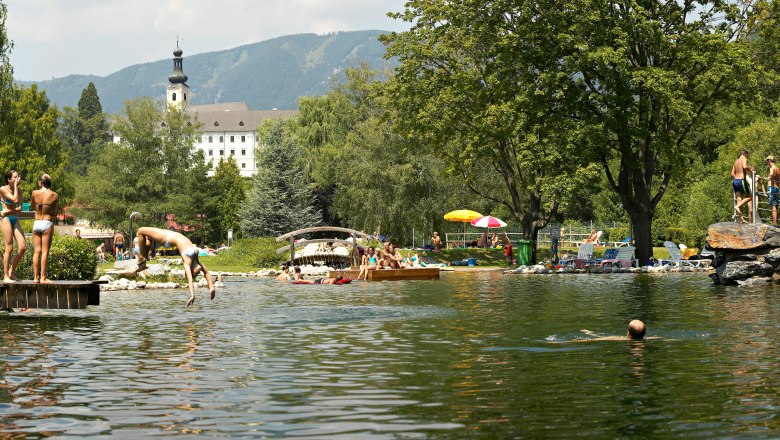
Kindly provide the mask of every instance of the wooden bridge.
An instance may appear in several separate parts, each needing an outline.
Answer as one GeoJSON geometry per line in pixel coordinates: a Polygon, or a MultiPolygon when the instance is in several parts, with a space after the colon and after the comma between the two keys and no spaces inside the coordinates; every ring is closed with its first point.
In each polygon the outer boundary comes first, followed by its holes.
{"type": "Polygon", "coordinates": [[[31,279],[14,283],[0,283],[0,309],[28,308],[45,309],[84,309],[89,305],[100,305],[100,284],[107,283],[103,281],[82,281],[64,280],[51,283],[34,283],[31,279]]]}
{"type": "Polygon", "coordinates": [[[288,264],[292,265],[308,260],[314,261],[317,260],[340,260],[353,266],[359,265],[359,261],[354,250],[355,248],[367,249],[364,245],[357,243],[357,237],[370,238],[370,235],[364,233],[356,230],[346,228],[325,226],[320,226],[301,229],[287,233],[276,238],[278,243],[289,239],[289,244],[276,250],[277,255],[289,251],[290,257],[288,264]],[[301,247],[318,243],[341,244],[354,249],[347,255],[340,255],[333,252],[319,252],[308,255],[300,255],[296,257],[295,252],[295,247],[301,247]],[[300,235],[320,232],[329,232],[349,234],[349,239],[341,239],[333,238],[302,240],[296,241],[295,237],[300,235]]]}

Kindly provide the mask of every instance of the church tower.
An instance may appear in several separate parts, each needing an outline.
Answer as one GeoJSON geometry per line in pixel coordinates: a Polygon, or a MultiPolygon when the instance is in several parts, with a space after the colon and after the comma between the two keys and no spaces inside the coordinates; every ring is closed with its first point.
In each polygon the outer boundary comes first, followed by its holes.
{"type": "Polygon", "coordinates": [[[189,87],[186,83],[188,77],[184,74],[182,65],[183,59],[182,57],[183,51],[179,48],[177,40],[177,46],[173,53],[173,65],[174,69],[172,74],[169,77],[169,84],[167,87],[167,107],[175,107],[183,111],[187,109],[188,101],[189,87]]]}

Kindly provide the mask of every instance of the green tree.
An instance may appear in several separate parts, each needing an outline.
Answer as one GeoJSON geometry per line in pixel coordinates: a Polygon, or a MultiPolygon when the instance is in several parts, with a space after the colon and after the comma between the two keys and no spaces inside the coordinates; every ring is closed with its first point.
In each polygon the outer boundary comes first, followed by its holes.
{"type": "Polygon", "coordinates": [[[246,198],[244,180],[241,176],[236,159],[231,155],[225,160],[220,160],[212,179],[209,204],[213,213],[208,222],[210,228],[209,233],[210,241],[217,243],[226,240],[228,230],[232,229],[235,238],[240,237],[240,227],[241,223],[240,210],[246,198]]]}
{"type": "Polygon", "coordinates": [[[645,262],[652,254],[652,223],[658,206],[673,179],[682,176],[696,152],[685,144],[691,134],[701,126],[707,111],[721,102],[744,97],[754,90],[761,72],[753,62],[745,40],[746,11],[738,8],[739,4],[725,1],[671,1],[606,3],[590,0],[573,0],[564,3],[543,0],[520,12],[508,42],[521,64],[536,67],[537,93],[549,97],[546,106],[561,107],[560,115],[579,122],[584,128],[584,157],[602,165],[610,186],[618,196],[632,223],[639,259],[645,262]],[[613,158],[619,163],[614,167],[609,166],[613,158]],[[539,16],[532,11],[546,11],[539,16]]]}
{"type": "Polygon", "coordinates": [[[13,68],[10,63],[9,56],[13,47],[13,42],[8,38],[6,30],[7,6],[0,2],[0,135],[4,135],[3,130],[8,121],[10,98],[12,96],[13,74],[13,68]]]}
{"type": "Polygon", "coordinates": [[[247,201],[240,210],[241,228],[245,235],[251,237],[280,235],[289,231],[316,225],[321,222],[321,213],[313,207],[314,196],[301,161],[302,152],[294,137],[294,122],[289,120],[266,121],[258,130],[261,145],[257,150],[258,173],[253,177],[251,188],[247,196],[247,201]]]}
{"type": "Polygon", "coordinates": [[[299,104],[298,137],[305,148],[307,160],[312,177],[321,194],[328,188],[330,215],[349,227],[370,232],[378,231],[395,241],[411,243],[412,238],[429,237],[433,230],[441,231],[449,226],[460,231],[462,225],[444,224],[443,213],[466,206],[487,212],[488,205],[481,201],[474,201],[460,179],[446,174],[447,162],[437,153],[432,153],[395,132],[392,125],[386,121],[387,99],[382,96],[382,77],[379,72],[362,67],[345,69],[342,79],[334,78],[330,91],[323,96],[302,98],[299,104]]]}
{"type": "Polygon", "coordinates": [[[37,187],[37,178],[45,172],[51,175],[56,190],[66,196],[73,193],[64,180],[64,163],[61,144],[56,134],[58,121],[56,107],[51,107],[44,91],[38,91],[36,84],[28,88],[15,85],[12,91],[7,116],[9,117],[3,127],[12,135],[0,137],[0,169],[3,175],[8,169],[16,169],[22,178],[24,191],[28,193],[37,187]]]}
{"type": "Polygon", "coordinates": [[[160,226],[164,225],[168,214],[181,214],[175,210],[187,201],[190,196],[186,191],[187,172],[195,165],[193,151],[194,141],[198,128],[185,113],[175,110],[164,111],[152,98],[137,98],[125,102],[125,114],[114,119],[113,128],[122,140],[117,144],[108,144],[89,166],[87,175],[77,186],[77,199],[85,208],[82,215],[99,224],[111,228],[124,228],[130,213],[136,211],[141,212],[144,216],[141,223],[160,226]]]}
{"type": "Polygon", "coordinates": [[[90,82],[83,90],[80,98],[78,102],[78,112],[80,117],[84,120],[88,120],[96,116],[103,117],[103,111],[96,88],[93,82],[90,82]]]}
{"type": "Polygon", "coordinates": [[[549,99],[550,92],[540,94],[536,82],[538,67],[518,58],[514,40],[527,37],[515,34],[519,12],[515,2],[498,1],[487,4],[481,1],[446,2],[441,0],[413,0],[406,3],[406,11],[393,16],[413,23],[409,31],[387,35],[382,38],[388,46],[387,57],[397,57],[400,63],[386,90],[394,111],[393,124],[420,145],[430,149],[446,159],[451,173],[459,177],[472,192],[493,203],[504,205],[522,226],[523,236],[535,242],[538,231],[559,215],[561,201],[567,197],[579,165],[575,151],[579,123],[559,116],[560,108],[542,105],[549,99]]]}

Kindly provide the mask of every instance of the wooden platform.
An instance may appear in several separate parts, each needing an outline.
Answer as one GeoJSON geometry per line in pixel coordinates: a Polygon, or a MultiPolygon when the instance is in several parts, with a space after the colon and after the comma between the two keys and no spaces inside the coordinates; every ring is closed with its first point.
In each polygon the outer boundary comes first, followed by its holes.
{"type": "MultiPolygon", "coordinates": [[[[368,270],[367,281],[376,281],[411,280],[434,279],[439,279],[440,271],[438,267],[428,267],[424,268],[392,269],[368,270]]],[[[357,279],[360,271],[357,269],[351,269],[347,270],[339,270],[329,271],[328,277],[333,278],[339,275],[346,278],[357,279]]]]}
{"type": "Polygon", "coordinates": [[[83,309],[90,305],[100,305],[100,285],[106,281],[74,281],[68,280],[56,281],[50,284],[34,283],[29,279],[15,283],[0,283],[0,308],[73,309],[83,309]]]}

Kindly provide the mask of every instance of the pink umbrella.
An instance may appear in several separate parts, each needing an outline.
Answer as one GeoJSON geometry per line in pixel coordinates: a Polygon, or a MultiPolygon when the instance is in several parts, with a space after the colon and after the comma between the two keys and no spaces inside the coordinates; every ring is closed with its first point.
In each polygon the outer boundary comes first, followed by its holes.
{"type": "Polygon", "coordinates": [[[507,225],[505,222],[498,218],[490,216],[483,216],[470,222],[473,226],[485,228],[493,228],[506,227],[507,225]]]}

